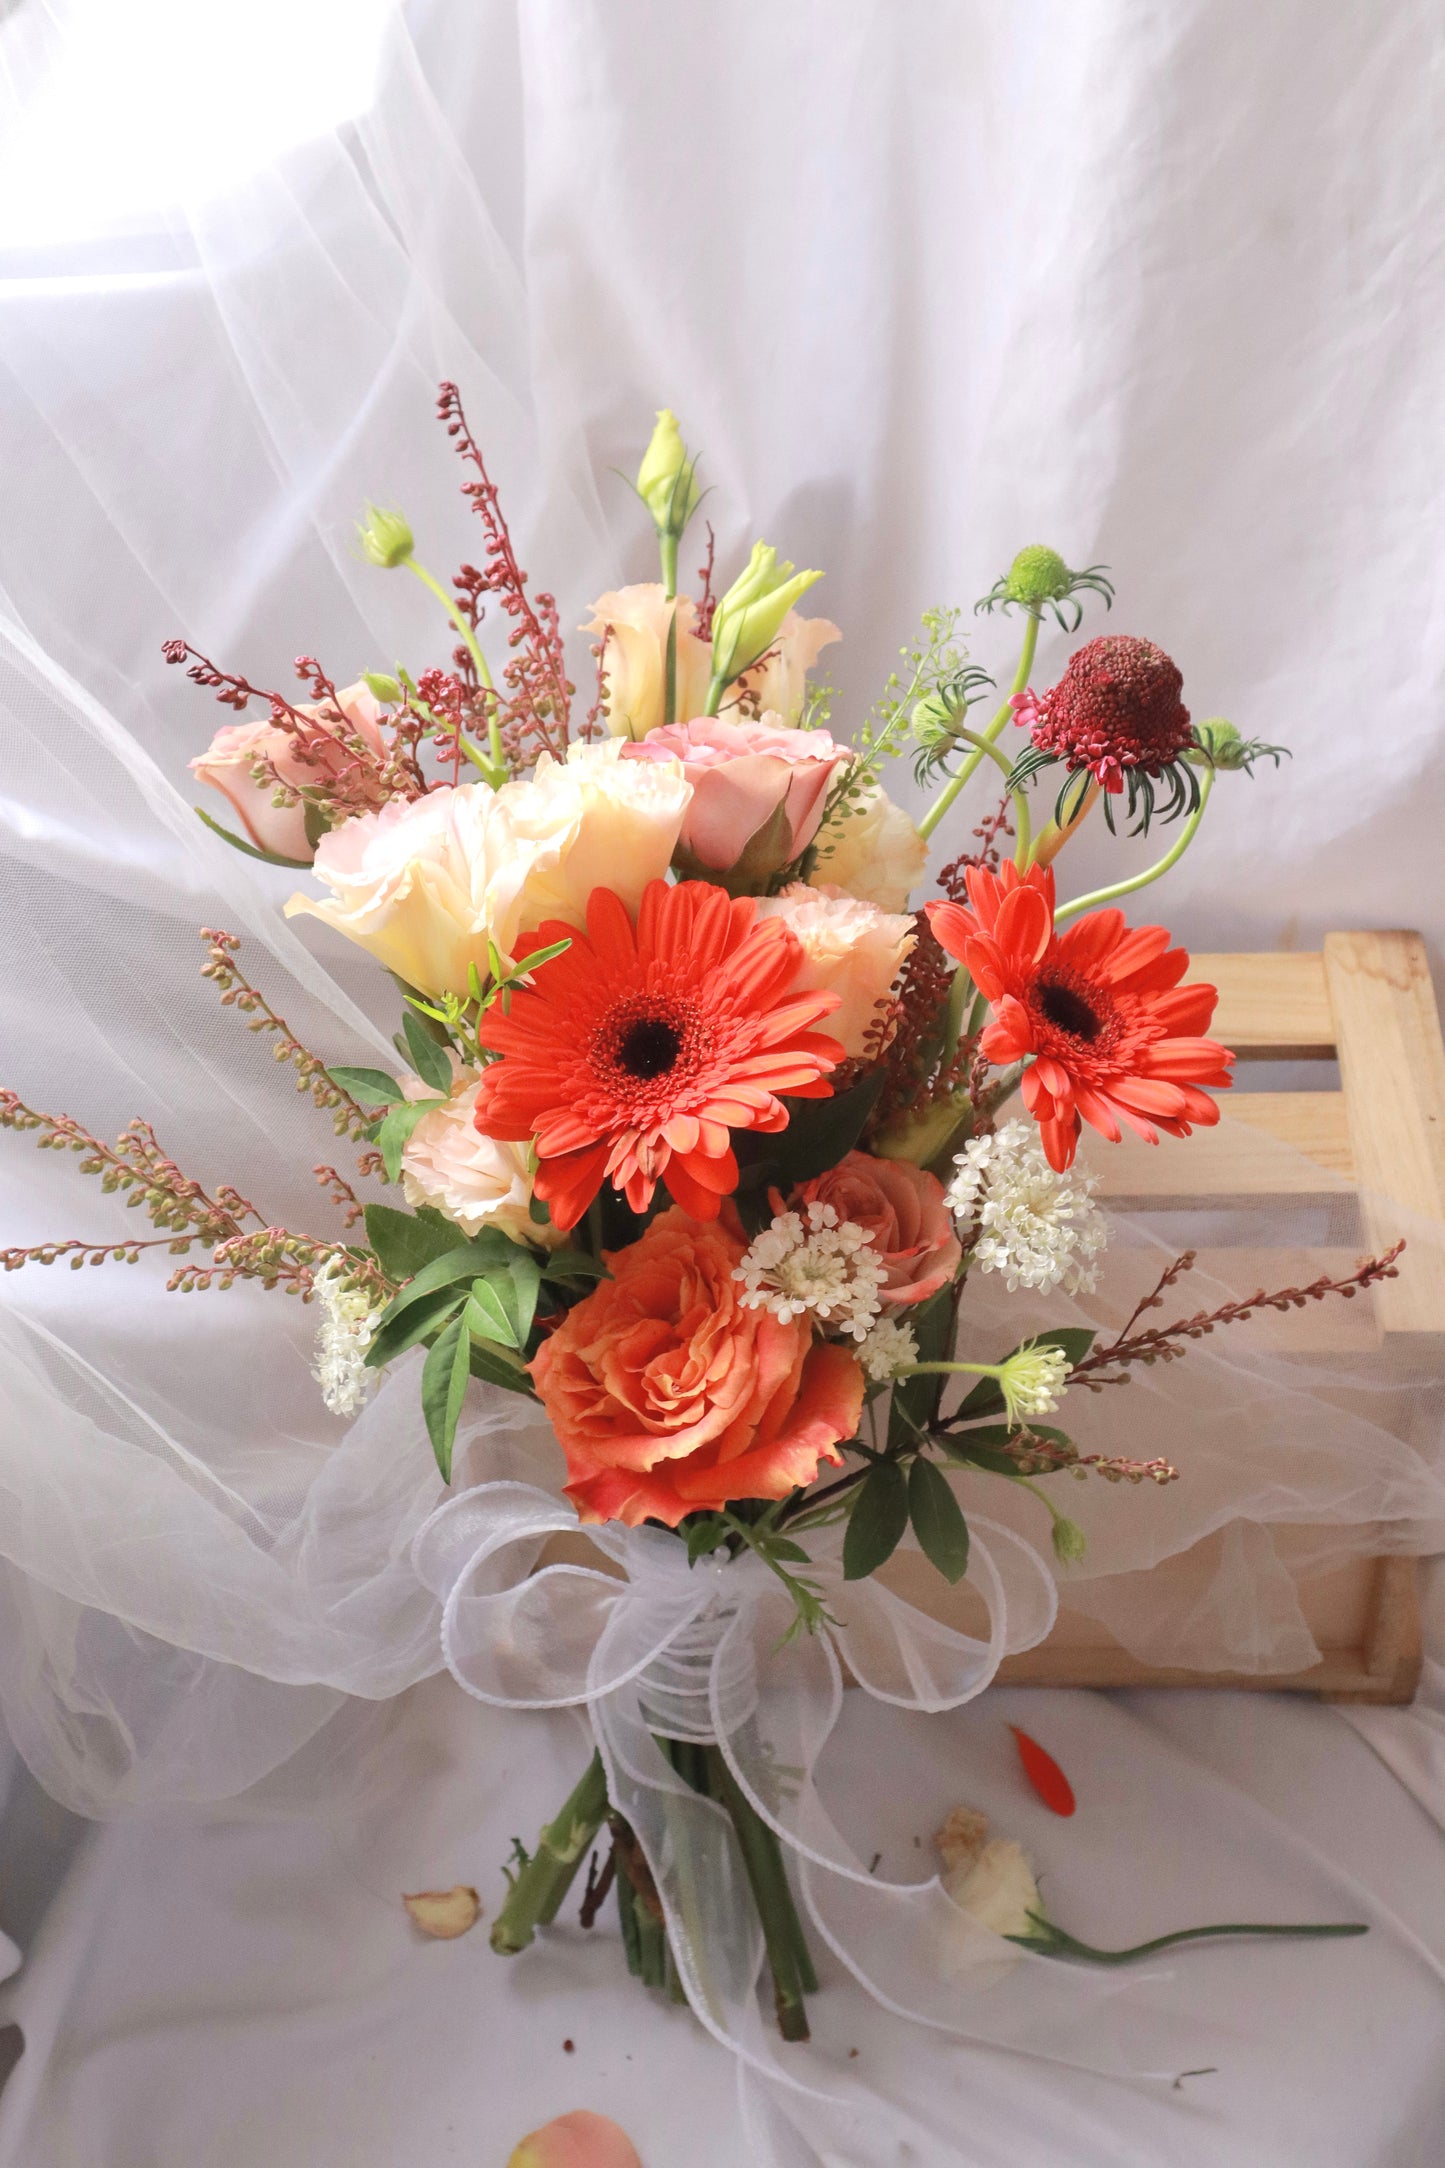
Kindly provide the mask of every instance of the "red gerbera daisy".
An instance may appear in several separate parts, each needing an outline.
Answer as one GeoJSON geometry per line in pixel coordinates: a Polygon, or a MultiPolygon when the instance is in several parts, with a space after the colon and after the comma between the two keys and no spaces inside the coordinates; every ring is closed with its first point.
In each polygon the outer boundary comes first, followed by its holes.
{"type": "Polygon", "coordinates": [[[961,960],[994,1013],[979,1042],[988,1059],[1001,1065],[1028,1059],[1020,1085],[1052,1166],[1063,1171],[1074,1159],[1082,1117],[1112,1142],[1120,1142],[1122,1122],[1155,1144],[1160,1130],[1182,1136],[1218,1121],[1218,1106],[1203,1087],[1228,1088],[1233,1054],[1204,1034],[1218,1000],[1210,984],[1180,985],[1190,959],[1162,927],[1129,928],[1117,908],[1088,913],[1060,935],[1055,932],[1053,869],[1033,865],[1023,876],[1006,863],[1000,875],[974,868],[966,876],[971,909],[947,901],[926,906],[934,934],[945,949],[961,960]]]}
{"type": "Polygon", "coordinates": [[[586,934],[556,921],[541,926],[535,945],[570,939],[567,952],[538,969],[531,988],[514,992],[507,1015],[493,1009],[479,1030],[480,1043],[503,1058],[485,1071],[477,1094],[476,1125],[484,1134],[515,1140],[535,1138],[540,1164],[535,1187],[559,1228],[575,1226],[607,1176],[641,1212],[664,1176],[673,1200],[696,1218],[712,1219],[739,1179],[729,1129],[782,1130],[789,1115],[777,1094],[812,1098],[831,1094],[825,1075],[844,1058],[839,1042],[808,1029],[838,1006],[839,996],[823,992],[787,994],[799,962],[799,943],[781,919],[757,922],[752,898],[732,899],[710,883],[652,881],[644,891],[635,930],[619,897],[604,887],[590,892],[586,934]]]}

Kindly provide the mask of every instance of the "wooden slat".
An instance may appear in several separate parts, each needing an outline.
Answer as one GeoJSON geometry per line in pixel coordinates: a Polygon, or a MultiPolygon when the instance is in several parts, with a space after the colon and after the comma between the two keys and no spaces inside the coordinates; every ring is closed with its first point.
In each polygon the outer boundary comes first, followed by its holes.
{"type": "Polygon", "coordinates": [[[1341,1074],[1366,1243],[1373,1249],[1386,1247],[1422,1219],[1442,1229],[1440,1241],[1417,1241],[1407,1253],[1398,1278],[1379,1287],[1380,1316],[1387,1333],[1445,1333],[1445,1051],[1423,943],[1415,932],[1336,932],[1325,939],[1324,971],[1336,1025],[1341,1074]]]}
{"type": "Polygon", "coordinates": [[[1221,1096],[1221,1127],[1197,1130],[1187,1139],[1163,1137],[1156,1148],[1130,1138],[1118,1147],[1086,1137],[1082,1154],[1100,1181],[1101,1200],[1122,1207],[1127,1199],[1156,1204],[1165,1200],[1319,1195],[1352,1187],[1354,1167],[1344,1096],[1336,1092],[1229,1093],[1221,1096]]]}
{"type": "Polygon", "coordinates": [[[1291,953],[1199,953],[1192,958],[1188,979],[1215,984],[1221,997],[1209,1032],[1243,1059],[1330,1059],[1335,1051],[1335,1025],[1321,955],[1317,952],[1291,953]]]}

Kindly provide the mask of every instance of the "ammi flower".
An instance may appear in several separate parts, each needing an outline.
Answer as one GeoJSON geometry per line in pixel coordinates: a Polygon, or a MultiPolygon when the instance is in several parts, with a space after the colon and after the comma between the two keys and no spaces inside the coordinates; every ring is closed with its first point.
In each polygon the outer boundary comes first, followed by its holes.
{"type": "Polygon", "coordinates": [[[574,1307],[532,1360],[531,1375],[567,1458],[569,1495],[585,1522],[659,1520],[672,1527],[695,1509],[716,1510],[739,1498],[780,1499],[815,1478],[820,1462],[841,1462],[841,1444],[855,1434],[863,1403],[864,1377],[855,1356],[840,1346],[815,1341],[810,1317],[780,1318],[765,1308],[748,1308],[734,1275],[745,1250],[739,1234],[719,1221],[699,1222],[675,1207],[660,1215],[637,1242],[606,1257],[612,1276],[574,1307]]]}
{"type": "Polygon", "coordinates": [[[1053,869],[1033,866],[1022,876],[1008,863],[998,875],[975,867],[966,874],[971,910],[950,901],[926,906],[933,932],[946,951],[963,962],[993,1011],[980,1043],[989,1060],[1000,1065],[1027,1060],[1020,1086],[1052,1167],[1063,1172],[1074,1159],[1083,1119],[1115,1143],[1124,1124],[1153,1144],[1161,1131],[1180,1136],[1220,1119],[1209,1090],[1229,1087],[1233,1054],[1204,1034],[1217,1002],[1217,989],[1207,984],[1181,985],[1190,959],[1161,926],[1129,928],[1117,908],[1087,913],[1059,936],[1055,930],[1053,869]]]}
{"type": "MultiPolygon", "coordinates": [[[[739,1181],[730,1130],[781,1131],[789,1118],[780,1096],[828,1097],[827,1073],[843,1059],[839,1042],[810,1028],[839,1006],[834,993],[792,993],[799,945],[781,922],[757,923],[752,898],[731,899],[711,884],[654,881],[644,890],[635,927],[622,900],[607,887],[592,891],[585,934],[573,935],[568,952],[539,967],[531,986],[513,994],[507,1014],[494,1007],[479,1029],[479,1042],[502,1057],[484,1073],[477,1095],[476,1124],[494,1137],[535,1140],[539,1161],[536,1188],[559,1228],[573,1227],[607,1178],[638,1212],[647,1209],[659,1180],[696,1219],[712,1219],[739,1181]]],[[[570,933],[566,925],[545,925],[539,936],[543,945],[570,933]]]]}

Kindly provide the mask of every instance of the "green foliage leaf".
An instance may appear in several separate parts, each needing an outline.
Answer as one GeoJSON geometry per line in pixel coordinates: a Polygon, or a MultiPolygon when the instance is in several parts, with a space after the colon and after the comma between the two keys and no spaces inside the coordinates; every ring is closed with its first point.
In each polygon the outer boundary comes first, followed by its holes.
{"type": "Polygon", "coordinates": [[[848,1580],[864,1579],[880,1567],[894,1551],[908,1524],[909,1510],[908,1488],[900,1464],[894,1459],[878,1459],[856,1494],[845,1535],[843,1553],[844,1578],[848,1580]]]}
{"type": "Polygon", "coordinates": [[[314,851],[319,845],[323,837],[331,830],[332,822],[324,807],[314,802],[309,801],[304,804],[303,815],[303,828],[306,839],[314,851]]]}
{"type": "Polygon", "coordinates": [[[232,833],[200,807],[192,808],[207,828],[235,849],[264,863],[294,870],[311,870],[311,861],[295,859],[255,846],[232,833]]]}
{"type": "Polygon", "coordinates": [[[455,1434],[470,1373],[470,1341],[460,1318],[446,1325],[429,1351],[422,1374],[421,1397],[426,1426],[443,1480],[450,1483],[455,1434]]]}
{"type": "Polygon", "coordinates": [[[394,1079],[379,1070],[362,1067],[339,1066],[327,1069],[327,1076],[340,1089],[368,1105],[389,1106],[403,1102],[404,1096],[394,1079]]]}
{"type": "Polygon", "coordinates": [[[482,1336],[499,1342],[505,1347],[524,1350],[532,1326],[541,1282],[541,1267],[529,1253],[514,1249],[513,1256],[473,1280],[467,1307],[468,1327],[482,1336]]]}
{"type": "MultiPolygon", "coordinates": [[[[773,1186],[785,1191],[834,1167],[858,1143],[881,1090],[884,1072],[880,1066],[849,1089],[825,1099],[784,1098],[790,1118],[786,1129],[777,1133],[747,1132],[734,1133],[734,1145],[740,1168],[740,1190],[758,1192],[773,1186]]],[[[826,1033],[826,1017],[818,1028],[826,1033]]]]}
{"type": "Polygon", "coordinates": [[[471,1374],[480,1380],[527,1397],[536,1398],[528,1373],[518,1362],[488,1340],[479,1340],[469,1329],[471,1374]]]}
{"type": "Polygon", "coordinates": [[[408,1282],[425,1266],[457,1245],[458,1231],[455,1225],[428,1207],[413,1214],[382,1204],[369,1204],[365,1207],[364,1222],[368,1241],[389,1279],[408,1282]]]}
{"type": "Polygon", "coordinates": [[[427,1029],[423,1019],[409,1006],[403,1015],[403,1030],[410,1058],[416,1074],[436,1091],[449,1096],[452,1084],[451,1064],[446,1050],[427,1029]]]}
{"type": "Polygon", "coordinates": [[[413,1131],[426,1114],[445,1102],[440,1099],[426,1099],[392,1106],[375,1129],[374,1140],[381,1151],[388,1179],[394,1183],[400,1176],[402,1155],[413,1131]]]}
{"type": "Polygon", "coordinates": [[[379,1369],[414,1345],[427,1338],[459,1311],[465,1298],[462,1289],[448,1286],[432,1291],[395,1316],[387,1312],[367,1348],[364,1366],[379,1369]]]}
{"type": "Polygon", "coordinates": [[[550,1253],[542,1262],[542,1277],[549,1280],[599,1279],[608,1275],[606,1266],[586,1253],[575,1249],[561,1249],[550,1253]]]}
{"type": "Polygon", "coordinates": [[[729,1535],[728,1524],[719,1514],[705,1514],[692,1521],[684,1530],[689,1564],[719,1548],[729,1535]]]}
{"type": "MultiPolygon", "coordinates": [[[[926,1428],[936,1409],[946,1379],[932,1374],[901,1379],[893,1387],[888,1444],[895,1452],[917,1442],[918,1430],[926,1428]]],[[[955,1315],[953,1289],[945,1286],[922,1304],[911,1309],[908,1317],[918,1343],[918,1361],[944,1361],[950,1358],[955,1315]]]]}
{"type": "MultiPolygon", "coordinates": [[[[1005,1449],[1010,1443],[1017,1447],[1024,1437],[1024,1432],[1004,1424],[981,1424],[962,1433],[938,1437],[937,1441],[949,1458],[957,1463],[1016,1479],[1022,1472],[1014,1455],[1005,1449]]],[[[1067,1446],[1072,1442],[1062,1430],[1030,1421],[1027,1433],[1052,1443],[1067,1446]]]]}
{"type": "Polygon", "coordinates": [[[914,1460],[908,1480],[908,1508],[914,1532],[925,1555],[945,1579],[956,1584],[967,1573],[970,1540],[967,1522],[946,1478],[934,1463],[920,1455],[914,1460]]]}

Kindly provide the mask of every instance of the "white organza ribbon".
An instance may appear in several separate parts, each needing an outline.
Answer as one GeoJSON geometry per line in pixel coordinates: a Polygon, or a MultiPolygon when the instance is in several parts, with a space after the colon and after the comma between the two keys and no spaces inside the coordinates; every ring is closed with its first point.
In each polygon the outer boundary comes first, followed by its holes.
{"type": "Polygon", "coordinates": [[[844,1580],[839,1528],[811,1532],[809,1571],[830,1617],[820,1633],[795,1632],[792,1597],[754,1554],[688,1563],[684,1544],[663,1530],[590,1526],[585,1532],[619,1572],[537,1561],[549,1537],[580,1527],[571,1504],[522,1482],[493,1481],[448,1500],[420,1526],[412,1551],[417,1574],[442,1603],[442,1645],[448,1669],[476,1699],[512,1709],[586,1708],[603,1761],[612,1803],[632,1826],[657,1886],[678,1971],[695,2014],[722,2042],[773,2078],[798,2083],[796,2049],[778,2062],[756,1996],[764,1946],[736,1836],[726,1811],[682,1781],[657,1738],[716,1745],[744,1794],[786,1847],[808,1924],[874,1998],[892,2012],[939,2028],[1099,2070],[1138,2066],[1100,2040],[1094,2017],[1115,1983],[1032,1955],[984,1927],[949,1897],[936,1875],[918,1885],[879,1883],[835,1827],[815,1777],[841,1709],[844,1663],[867,1694],[907,1710],[932,1713],[960,1707],[990,1684],[1004,1655],[1037,1645],[1055,1622],[1057,1589],[1047,1563],[1013,1531],[972,1516],[970,1579],[987,1608],[987,1634],[979,1639],[940,1624],[874,1580],[844,1580]]]}

